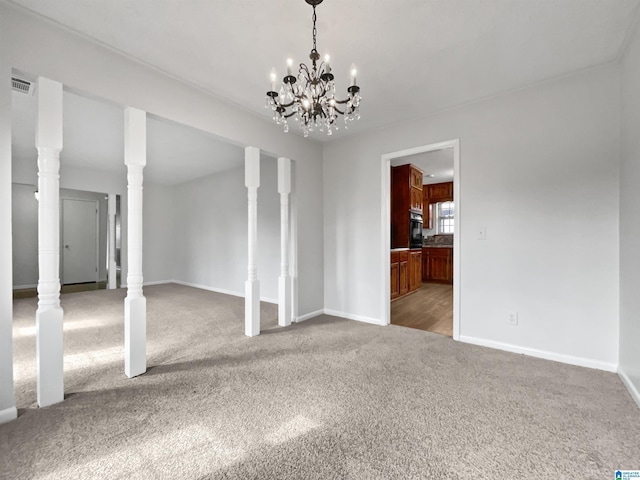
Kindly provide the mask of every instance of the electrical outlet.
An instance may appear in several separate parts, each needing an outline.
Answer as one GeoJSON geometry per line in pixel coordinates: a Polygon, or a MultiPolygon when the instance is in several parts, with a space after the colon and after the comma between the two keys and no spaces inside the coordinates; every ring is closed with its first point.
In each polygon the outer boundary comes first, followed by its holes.
{"type": "Polygon", "coordinates": [[[509,325],[516,326],[518,325],[518,313],[516,312],[509,312],[508,323],[509,325]]]}

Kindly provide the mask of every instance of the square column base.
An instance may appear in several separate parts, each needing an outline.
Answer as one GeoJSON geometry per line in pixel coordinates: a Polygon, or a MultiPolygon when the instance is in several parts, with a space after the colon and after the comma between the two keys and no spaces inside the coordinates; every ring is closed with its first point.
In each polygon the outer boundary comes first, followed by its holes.
{"type": "Polygon", "coordinates": [[[125,313],[125,374],[130,378],[140,375],[146,372],[146,299],[143,295],[139,297],[126,297],[124,301],[125,313]]]}
{"type": "Polygon", "coordinates": [[[245,335],[251,337],[256,336],[260,334],[260,288],[258,280],[250,281],[249,280],[245,282],[245,335]]]}
{"type": "Polygon", "coordinates": [[[36,315],[36,348],[37,388],[37,402],[40,407],[44,407],[64,401],[63,334],[63,309],[59,307],[52,307],[38,308],[36,315]]]}
{"type": "Polygon", "coordinates": [[[291,313],[292,309],[291,299],[292,285],[290,276],[279,276],[279,295],[278,318],[278,326],[290,326],[292,317],[291,313]]]}
{"type": "Polygon", "coordinates": [[[14,405],[13,407],[7,408],[3,410],[0,410],[0,424],[6,423],[16,419],[18,415],[17,414],[17,409],[14,405]]]}
{"type": "MultiPolygon", "coordinates": [[[[107,289],[115,289],[117,288],[115,266],[113,267],[114,273],[112,274],[110,273],[108,274],[107,289]]],[[[109,268],[112,269],[111,265],[109,268]]]]}

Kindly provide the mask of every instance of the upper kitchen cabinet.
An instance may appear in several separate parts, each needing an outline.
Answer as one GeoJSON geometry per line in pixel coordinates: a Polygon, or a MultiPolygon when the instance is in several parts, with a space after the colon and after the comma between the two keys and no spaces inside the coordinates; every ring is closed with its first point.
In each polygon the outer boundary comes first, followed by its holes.
{"type": "Polygon", "coordinates": [[[413,165],[408,164],[392,168],[392,188],[393,208],[422,213],[422,184],[423,172],[418,168],[413,165]]]}
{"type": "Polygon", "coordinates": [[[425,193],[425,197],[428,197],[429,204],[442,202],[453,201],[453,182],[443,182],[445,183],[440,183],[428,185],[423,186],[423,188],[427,188],[427,192],[425,193]]]}
{"type": "Polygon", "coordinates": [[[414,187],[410,187],[410,210],[416,212],[422,213],[423,209],[423,196],[422,191],[414,187]]]}
{"type": "Polygon", "coordinates": [[[421,191],[422,191],[423,173],[420,169],[412,165],[408,165],[409,166],[410,184],[411,187],[414,187],[421,191]]]}
{"type": "Polygon", "coordinates": [[[433,224],[434,210],[433,205],[440,202],[453,201],[453,182],[444,182],[435,184],[423,185],[422,195],[423,193],[423,216],[424,228],[429,229],[433,229],[433,224]]]}
{"type": "Polygon", "coordinates": [[[423,204],[423,199],[422,184],[423,172],[418,168],[409,164],[391,168],[391,244],[392,248],[409,247],[410,241],[410,212],[422,214],[423,204]]]}

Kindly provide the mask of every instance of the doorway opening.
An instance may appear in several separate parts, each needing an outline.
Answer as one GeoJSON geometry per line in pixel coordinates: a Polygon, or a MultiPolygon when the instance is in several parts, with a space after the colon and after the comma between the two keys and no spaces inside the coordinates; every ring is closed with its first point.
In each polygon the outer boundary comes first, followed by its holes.
{"type": "MultiPolygon", "coordinates": [[[[120,195],[60,188],[60,252],[61,294],[120,287],[120,195]],[[114,197],[115,212],[109,213],[108,200],[110,196],[114,197]]],[[[38,187],[34,184],[12,183],[13,235],[13,299],[37,297],[38,269],[38,247],[37,243],[38,221],[38,187]]]]}
{"type": "Polygon", "coordinates": [[[383,309],[385,322],[451,336],[458,341],[460,333],[459,317],[460,293],[460,204],[459,183],[460,171],[459,140],[456,139],[386,154],[382,156],[383,226],[383,287],[383,309]]]}

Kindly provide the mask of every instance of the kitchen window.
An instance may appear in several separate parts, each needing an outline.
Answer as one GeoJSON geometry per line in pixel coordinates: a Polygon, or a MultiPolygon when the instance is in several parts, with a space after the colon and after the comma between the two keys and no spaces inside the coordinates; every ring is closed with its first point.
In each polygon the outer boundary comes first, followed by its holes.
{"type": "Polygon", "coordinates": [[[454,202],[442,202],[437,204],[438,206],[438,234],[454,234],[454,202]]]}

